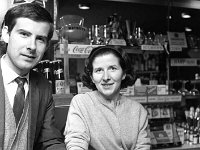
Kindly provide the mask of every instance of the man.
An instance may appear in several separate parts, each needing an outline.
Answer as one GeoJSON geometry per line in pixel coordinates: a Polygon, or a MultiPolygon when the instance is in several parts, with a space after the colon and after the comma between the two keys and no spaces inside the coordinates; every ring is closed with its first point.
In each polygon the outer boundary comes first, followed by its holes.
{"type": "Polygon", "coordinates": [[[6,54],[3,55],[0,59],[0,149],[25,150],[31,150],[33,149],[38,150],[42,149],[53,150],[64,150],[66,149],[60,133],[54,126],[54,103],[52,97],[51,85],[43,76],[38,73],[31,70],[42,58],[47,48],[53,33],[53,21],[47,10],[36,4],[26,3],[14,7],[8,10],[4,18],[4,24],[2,30],[2,38],[7,44],[6,54]],[[19,83],[18,82],[17,77],[23,78],[25,81],[24,85],[19,83]],[[17,97],[21,97],[17,99],[23,99],[25,100],[16,102],[17,97]],[[20,107],[18,103],[22,103],[20,107]],[[21,114],[18,112],[21,111],[21,114]]]}

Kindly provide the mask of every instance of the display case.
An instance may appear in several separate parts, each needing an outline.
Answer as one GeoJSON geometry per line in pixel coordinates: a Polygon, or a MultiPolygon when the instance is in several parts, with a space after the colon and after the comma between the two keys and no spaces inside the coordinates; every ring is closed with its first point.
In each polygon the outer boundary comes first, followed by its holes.
{"type": "MultiPolygon", "coordinates": [[[[170,89],[167,81],[170,77],[165,76],[160,79],[156,78],[151,78],[156,74],[162,74],[168,75],[167,64],[167,55],[162,47],[158,48],[158,46],[155,51],[152,46],[146,46],[140,47],[133,47],[121,46],[129,55],[132,59],[132,64],[134,73],[138,74],[138,77],[142,77],[141,81],[144,86],[138,87],[133,88],[133,87],[120,91],[128,97],[141,103],[142,103],[149,113],[149,126],[152,133],[163,131],[167,133],[171,136],[168,143],[160,143],[159,147],[157,142],[154,146],[154,149],[170,147],[177,147],[182,145],[181,140],[176,129],[177,127],[175,123],[181,124],[185,116],[183,111],[179,111],[185,106],[185,99],[188,99],[189,97],[177,93],[169,94],[170,89]],[[153,66],[148,66],[148,61],[150,61],[152,65],[152,56],[156,56],[157,61],[162,60],[161,65],[156,66],[156,62],[153,66]],[[141,58],[148,54],[149,55],[142,67],[140,61],[145,61],[141,58]],[[179,136],[174,142],[174,135],[179,136]],[[155,82],[148,82],[152,80],[158,80],[155,82]],[[138,62],[133,62],[133,60],[138,60],[138,62]],[[164,109],[167,113],[163,113],[164,109]],[[152,47],[148,49],[146,47],[152,47]],[[157,83],[159,85],[153,85],[157,83]],[[161,115],[163,114],[169,114],[167,115],[161,115]]],[[[59,52],[55,52],[55,58],[58,59],[62,58],[64,62],[65,73],[65,80],[69,90],[66,90],[70,93],[61,94],[61,95],[54,94],[54,97],[57,107],[69,106],[71,99],[79,91],[74,90],[74,82],[78,78],[75,78],[77,73],[82,73],[84,66],[84,61],[88,56],[94,47],[98,46],[100,45],[92,45],[68,44],[66,49],[59,50],[59,52]]],[[[181,128],[181,137],[184,141],[184,128],[181,128]]],[[[194,98],[194,96],[190,96],[190,98],[194,98]]],[[[155,137],[155,135],[152,136],[155,137]]]]}
{"type": "MultiPolygon", "coordinates": [[[[162,131],[164,127],[163,124],[172,123],[169,125],[165,125],[165,128],[170,127],[172,128],[174,121],[182,122],[185,118],[184,110],[188,104],[188,108],[193,105],[197,106],[198,102],[194,104],[194,99],[199,100],[199,95],[183,95],[179,93],[173,93],[173,88],[180,88],[180,85],[172,81],[180,78],[180,77],[185,75],[187,71],[191,71],[187,69],[182,72],[180,68],[174,70],[173,66],[171,66],[171,58],[173,58],[168,47],[147,45],[135,46],[128,46],[119,46],[128,52],[132,59],[134,73],[138,76],[143,84],[152,84],[148,87],[142,87],[146,90],[144,95],[134,95],[137,94],[141,94],[140,88],[131,88],[125,89],[122,93],[133,99],[138,101],[143,104],[146,108],[152,112],[167,110],[170,111],[171,116],[154,115],[150,114],[150,126],[152,126],[151,130],[158,130],[155,128],[162,128],[162,131]],[[157,89],[160,89],[160,95],[156,95],[157,89]],[[156,82],[160,86],[155,86],[156,82]],[[190,99],[192,103],[190,104],[190,99]]],[[[174,14],[179,14],[179,12],[186,9],[180,9],[180,7],[184,8],[189,6],[194,10],[194,6],[190,5],[187,1],[181,2],[175,1],[166,3],[166,1],[158,2],[163,7],[157,7],[158,3],[155,1],[148,2],[142,1],[124,1],[128,3],[115,2],[107,0],[103,3],[99,2],[94,2],[95,6],[94,5],[95,14],[91,11],[93,10],[85,11],[76,10],[76,2],[66,1],[68,2],[61,1],[59,6],[60,16],[67,14],[74,14],[83,16],[86,20],[86,25],[89,29],[92,25],[101,24],[103,19],[105,22],[106,15],[111,15],[110,10],[115,9],[122,18],[137,21],[137,26],[143,27],[146,31],[157,31],[162,33],[168,31],[183,31],[182,26],[185,22],[179,18],[175,18],[174,14]],[[160,21],[158,16],[158,12],[164,15],[160,21]],[[147,10],[145,14],[140,13],[138,10],[143,10],[147,10]],[[66,9],[64,3],[70,3],[68,9],[66,9]],[[126,9],[118,9],[124,4],[126,9]],[[132,10],[134,11],[132,16],[129,15],[132,10]],[[130,4],[137,3],[135,6],[129,5],[130,4]],[[128,15],[124,13],[127,9],[128,15]],[[171,15],[174,17],[170,20],[171,15]],[[114,5],[108,5],[112,3],[114,5]],[[124,18],[128,16],[130,18],[124,18]],[[172,21],[175,19],[176,22],[172,21]]],[[[80,81],[79,76],[83,72],[84,64],[84,60],[95,45],[87,45],[73,44],[69,43],[68,48],[61,49],[58,54],[54,54],[57,59],[63,58],[64,64],[66,87],[66,94],[58,95],[54,95],[54,98],[57,104],[61,106],[70,104],[70,101],[74,94],[78,93],[76,87],[76,82],[80,81]]],[[[175,142],[175,145],[171,145],[163,144],[163,147],[175,146],[180,146],[177,149],[195,149],[198,145],[188,145],[180,147],[181,144],[175,142]]],[[[178,123],[178,127],[182,127],[181,131],[183,131],[183,126],[178,123]]],[[[198,34],[199,31],[195,29],[194,32],[198,34]]],[[[180,48],[174,48],[174,50],[180,50],[180,48]]],[[[168,148],[172,150],[177,148],[168,148]]],[[[86,88],[82,91],[88,90],[86,88]]],[[[153,147],[157,149],[159,147],[153,147]]]]}

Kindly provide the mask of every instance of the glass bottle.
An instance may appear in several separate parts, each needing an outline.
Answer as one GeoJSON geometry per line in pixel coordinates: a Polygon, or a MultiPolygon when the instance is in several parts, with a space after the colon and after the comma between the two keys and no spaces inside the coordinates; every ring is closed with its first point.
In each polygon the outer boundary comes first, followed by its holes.
{"type": "Polygon", "coordinates": [[[55,93],[58,94],[64,94],[65,92],[65,83],[64,74],[63,67],[61,65],[62,61],[61,60],[57,60],[57,67],[55,79],[55,93]]]}
{"type": "Polygon", "coordinates": [[[198,132],[198,128],[195,128],[193,134],[193,144],[198,144],[199,142],[198,132]]]}
{"type": "Polygon", "coordinates": [[[52,90],[53,94],[55,94],[55,77],[56,73],[55,73],[57,69],[56,68],[56,62],[58,61],[54,60],[50,62],[51,73],[52,81],[52,88],[53,92],[52,90]]]}
{"type": "Polygon", "coordinates": [[[92,32],[93,38],[92,36],[93,39],[92,44],[96,45],[100,45],[100,41],[99,30],[99,26],[97,25],[92,25],[92,32]]]}
{"type": "Polygon", "coordinates": [[[169,83],[169,93],[172,95],[176,93],[176,89],[174,87],[174,82],[176,81],[172,80],[174,81],[170,80],[169,83]]]}
{"type": "Polygon", "coordinates": [[[108,45],[110,39],[108,31],[108,29],[107,25],[104,25],[103,28],[103,43],[104,45],[108,45]]]}
{"type": "Polygon", "coordinates": [[[183,95],[184,96],[189,94],[189,92],[186,88],[185,86],[186,82],[189,82],[186,80],[182,80],[182,88],[177,92],[183,95]]]}
{"type": "Polygon", "coordinates": [[[52,79],[50,67],[50,61],[48,60],[44,60],[43,64],[44,68],[44,74],[45,78],[49,80],[50,83],[52,83],[52,79]]]}
{"type": "Polygon", "coordinates": [[[140,27],[137,27],[136,30],[136,37],[135,38],[137,42],[137,46],[138,44],[139,46],[143,44],[144,44],[145,38],[143,31],[140,27]]]}
{"type": "Polygon", "coordinates": [[[198,95],[199,93],[199,91],[196,87],[196,81],[198,80],[198,76],[199,76],[197,72],[195,75],[195,79],[193,83],[193,87],[190,92],[191,95],[198,95]]]}

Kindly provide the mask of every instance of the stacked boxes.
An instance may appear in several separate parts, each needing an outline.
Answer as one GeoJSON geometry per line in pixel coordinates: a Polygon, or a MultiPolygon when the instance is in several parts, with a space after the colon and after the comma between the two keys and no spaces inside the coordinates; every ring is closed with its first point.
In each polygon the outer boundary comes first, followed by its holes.
{"type": "Polygon", "coordinates": [[[127,87],[126,92],[125,91],[126,95],[133,96],[149,96],[164,95],[168,95],[168,86],[166,85],[143,85],[139,86],[135,86],[127,87]]]}

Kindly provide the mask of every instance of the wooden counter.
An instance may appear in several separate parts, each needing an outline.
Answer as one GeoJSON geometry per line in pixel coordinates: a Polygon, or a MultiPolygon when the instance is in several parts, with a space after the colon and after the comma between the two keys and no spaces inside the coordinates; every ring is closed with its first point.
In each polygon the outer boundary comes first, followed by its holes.
{"type": "Polygon", "coordinates": [[[55,106],[58,107],[69,106],[72,98],[73,98],[73,95],[71,94],[53,94],[53,98],[55,102],[55,106]]]}
{"type": "MultiPolygon", "coordinates": [[[[68,109],[72,98],[73,98],[73,95],[71,94],[63,94],[59,95],[53,94],[53,98],[55,102],[56,110],[56,115],[57,125],[59,129],[63,132],[63,129],[65,125],[65,123],[67,116],[68,109]],[[62,118],[59,117],[62,116],[62,118]]],[[[170,148],[154,149],[157,150],[200,150],[200,144],[194,145],[184,144],[186,145],[183,145],[179,147],[170,148]]]]}
{"type": "Polygon", "coordinates": [[[179,147],[169,148],[155,149],[156,150],[200,150],[200,144],[194,145],[185,144],[179,147]]]}

